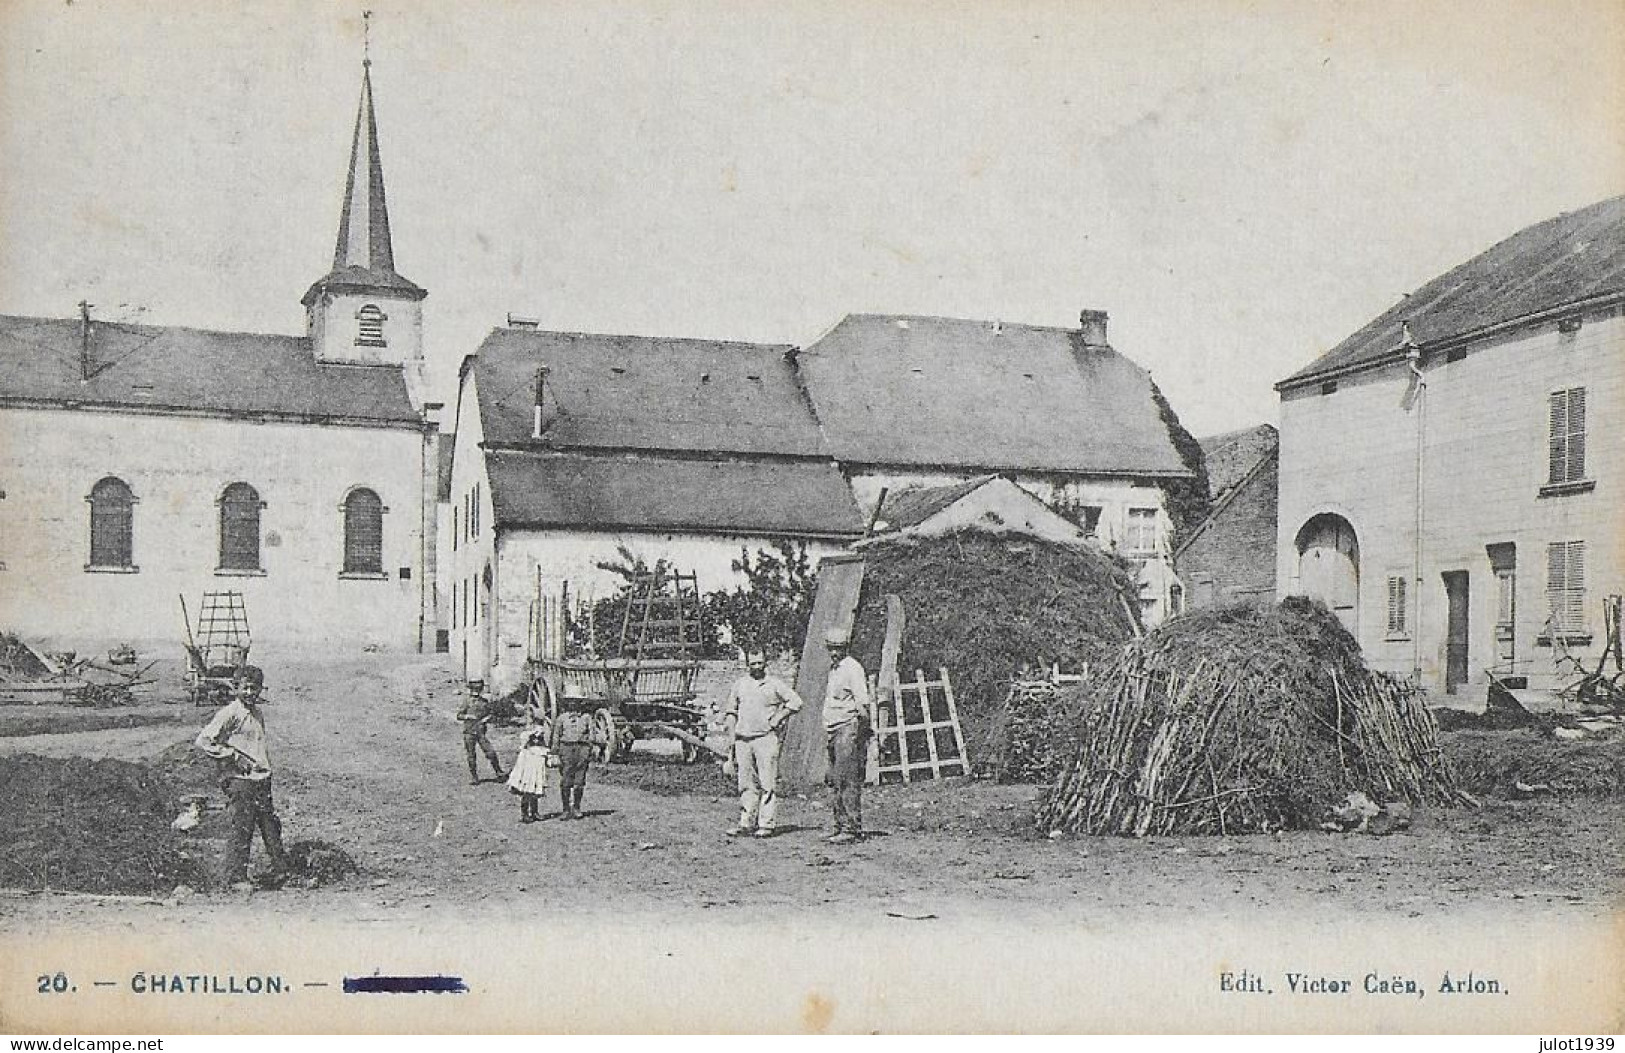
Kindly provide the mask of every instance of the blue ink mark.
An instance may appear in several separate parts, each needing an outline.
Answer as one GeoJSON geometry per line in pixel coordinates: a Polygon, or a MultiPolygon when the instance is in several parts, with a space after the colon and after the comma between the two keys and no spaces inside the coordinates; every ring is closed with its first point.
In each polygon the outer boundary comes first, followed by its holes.
{"type": "Polygon", "coordinates": [[[421,993],[468,993],[468,987],[460,976],[375,976],[362,977],[345,977],[343,981],[343,992],[347,994],[358,993],[416,994],[421,993]]]}

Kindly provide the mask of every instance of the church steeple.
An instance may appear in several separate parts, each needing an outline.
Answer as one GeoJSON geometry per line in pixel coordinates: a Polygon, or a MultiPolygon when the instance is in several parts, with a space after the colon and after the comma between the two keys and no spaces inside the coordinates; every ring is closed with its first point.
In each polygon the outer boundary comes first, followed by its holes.
{"type": "Polygon", "coordinates": [[[303,300],[308,307],[326,289],[381,289],[423,298],[423,290],[396,272],[374,107],[369,58],[363,61],[363,78],[332,271],[312,286],[303,300]]]}
{"type": "Polygon", "coordinates": [[[334,270],[352,267],[393,275],[394,267],[382,166],[379,153],[371,84],[369,59],[364,60],[361,98],[356,120],[344,202],[334,260],[334,270]]]}
{"type": "Polygon", "coordinates": [[[421,395],[423,364],[420,303],[428,293],[396,272],[375,114],[369,57],[364,60],[360,100],[356,117],[332,270],[309,288],[302,301],[307,311],[307,324],[316,357],[322,361],[401,365],[406,369],[406,380],[415,400],[421,395]]]}

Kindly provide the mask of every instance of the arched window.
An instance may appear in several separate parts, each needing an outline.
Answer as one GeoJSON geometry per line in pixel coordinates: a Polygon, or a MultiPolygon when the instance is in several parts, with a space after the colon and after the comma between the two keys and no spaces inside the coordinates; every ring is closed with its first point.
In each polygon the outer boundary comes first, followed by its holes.
{"type": "Polygon", "coordinates": [[[261,569],[260,546],[260,511],[263,506],[257,491],[249,484],[238,482],[227,486],[220,499],[219,550],[219,570],[257,571],[261,569]]]}
{"type": "Polygon", "coordinates": [[[348,494],[344,502],[344,573],[379,574],[383,573],[382,556],[382,514],[384,509],[378,495],[370,489],[358,488],[348,494]]]}
{"type": "Polygon", "coordinates": [[[94,568],[133,569],[132,528],[134,496],[126,483],[114,477],[106,477],[96,483],[87,499],[90,505],[90,566],[94,568]]]}
{"type": "Polygon", "coordinates": [[[387,343],[384,333],[384,326],[387,316],[380,308],[373,304],[366,304],[357,312],[358,334],[355,342],[357,346],[376,347],[386,347],[387,343]]]}

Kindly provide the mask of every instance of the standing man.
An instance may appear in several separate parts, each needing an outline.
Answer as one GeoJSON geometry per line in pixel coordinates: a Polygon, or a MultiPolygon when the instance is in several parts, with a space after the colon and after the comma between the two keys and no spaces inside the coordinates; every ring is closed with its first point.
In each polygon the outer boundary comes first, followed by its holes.
{"type": "Polygon", "coordinates": [[[220,763],[222,789],[226,792],[229,829],[226,878],[235,890],[249,891],[248,866],[254,831],[258,830],[273,867],[273,883],[285,878],[291,868],[281,840],[281,827],[273,803],[265,724],[259,707],[264,680],[263,671],[258,666],[243,666],[234,680],[232,701],[221,708],[195,738],[195,746],[220,763]]]}
{"type": "Polygon", "coordinates": [[[497,753],[487,737],[487,726],[494,717],[494,709],[490,700],[485,696],[483,680],[470,680],[467,685],[467,696],[456,718],[461,722],[466,759],[470,773],[470,785],[478,785],[481,781],[478,775],[476,749],[483,751],[495,773],[496,780],[501,781],[505,776],[497,753]]]}
{"type": "Polygon", "coordinates": [[[735,682],[724,715],[737,772],[741,808],[739,821],[726,832],[733,837],[752,835],[758,838],[768,838],[774,835],[777,809],[776,780],[784,724],[803,707],[803,700],[783,681],[767,675],[765,651],[753,649],[746,657],[747,674],[735,682]]]}
{"type": "Polygon", "coordinates": [[[870,699],[866,674],[860,663],[850,655],[847,630],[836,628],[826,631],[825,642],[831,664],[823,709],[824,723],[828,737],[829,782],[834,791],[833,803],[835,832],[825,840],[832,844],[850,844],[862,840],[861,793],[866,774],[868,740],[871,734],[870,699]]]}

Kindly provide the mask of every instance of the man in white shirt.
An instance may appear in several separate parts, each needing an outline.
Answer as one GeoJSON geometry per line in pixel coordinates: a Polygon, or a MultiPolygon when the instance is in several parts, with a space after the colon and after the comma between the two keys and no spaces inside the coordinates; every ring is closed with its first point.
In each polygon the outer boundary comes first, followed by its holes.
{"type": "Polygon", "coordinates": [[[770,837],[774,835],[778,801],[776,793],[777,770],[784,724],[803,707],[803,700],[783,681],[767,675],[765,652],[753,649],[746,657],[747,674],[734,683],[725,712],[725,723],[732,746],[740,793],[740,817],[738,823],[726,832],[731,836],[770,837]]]}
{"type": "Polygon", "coordinates": [[[823,709],[824,724],[828,737],[829,782],[833,789],[834,833],[825,840],[833,844],[850,844],[862,840],[861,793],[866,774],[867,748],[871,733],[870,698],[866,674],[860,663],[850,655],[847,631],[836,628],[825,633],[825,643],[831,663],[823,709]]]}

